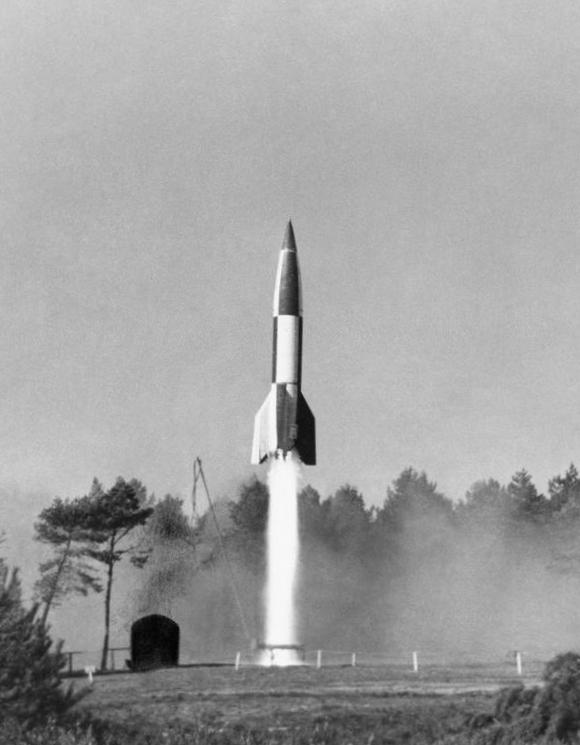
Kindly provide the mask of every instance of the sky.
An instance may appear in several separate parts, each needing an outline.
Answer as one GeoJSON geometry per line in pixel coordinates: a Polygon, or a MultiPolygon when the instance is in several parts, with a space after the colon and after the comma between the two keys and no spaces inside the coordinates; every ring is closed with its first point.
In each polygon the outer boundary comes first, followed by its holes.
{"type": "Polygon", "coordinates": [[[265,470],[249,466],[253,419],[270,386],[272,297],[278,253],[288,218],[293,220],[302,272],[304,319],[303,391],[317,420],[318,465],[305,470],[304,479],[326,497],[346,481],[358,487],[368,504],[382,504],[388,484],[409,464],[426,472],[450,498],[459,499],[476,479],[494,477],[503,483],[524,466],[540,488],[579,457],[580,273],[578,246],[580,187],[580,6],[571,0],[391,0],[239,1],[45,0],[33,4],[4,0],[0,5],[0,258],[0,355],[0,526],[18,536],[53,497],[86,494],[95,475],[108,487],[119,476],[140,478],[155,495],[191,493],[193,457],[200,456],[213,496],[234,496],[238,483],[265,470]]]}

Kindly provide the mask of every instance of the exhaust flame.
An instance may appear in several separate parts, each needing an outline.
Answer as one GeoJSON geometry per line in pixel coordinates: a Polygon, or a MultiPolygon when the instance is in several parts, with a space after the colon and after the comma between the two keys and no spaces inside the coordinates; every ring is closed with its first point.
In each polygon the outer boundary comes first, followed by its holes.
{"type": "Polygon", "coordinates": [[[299,460],[290,452],[286,458],[271,458],[268,480],[270,498],[267,534],[267,580],[265,597],[266,607],[266,618],[265,641],[267,648],[263,656],[263,664],[284,666],[300,663],[296,651],[288,648],[296,644],[296,624],[294,602],[294,596],[299,549],[297,496],[299,473],[299,460]]]}

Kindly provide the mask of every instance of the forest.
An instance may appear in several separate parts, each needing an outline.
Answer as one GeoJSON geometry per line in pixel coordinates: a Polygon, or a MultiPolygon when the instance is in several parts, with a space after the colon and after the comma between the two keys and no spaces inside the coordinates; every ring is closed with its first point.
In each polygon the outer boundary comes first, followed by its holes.
{"type": "MultiPolygon", "coordinates": [[[[580,479],[575,465],[549,481],[547,496],[539,492],[527,470],[519,470],[505,486],[492,479],[475,483],[460,502],[453,503],[424,473],[408,467],[391,483],[381,507],[369,507],[355,486],[346,484],[325,499],[309,485],[299,494],[300,566],[297,594],[299,637],[306,646],[348,651],[363,650],[397,655],[419,648],[432,655],[466,654],[501,655],[514,648],[542,656],[567,644],[573,646],[579,634],[576,606],[580,591],[579,577],[580,479]]],[[[264,483],[256,479],[243,484],[236,499],[216,505],[222,542],[210,509],[191,527],[183,517],[177,501],[169,495],[157,503],[149,525],[153,549],[132,606],[134,613],[161,612],[179,616],[192,649],[200,655],[243,646],[260,636],[263,609],[262,596],[265,573],[265,530],[268,508],[268,490],[264,483]]]]}
{"type": "MultiPolygon", "coordinates": [[[[578,636],[577,599],[580,594],[580,556],[578,534],[580,527],[580,477],[573,463],[566,472],[549,480],[547,495],[539,492],[527,470],[517,471],[506,486],[492,479],[475,483],[460,502],[450,501],[424,473],[408,467],[388,486],[381,506],[368,506],[356,487],[346,483],[325,499],[310,485],[298,494],[300,537],[300,562],[296,596],[299,639],[306,647],[397,656],[417,649],[430,656],[468,655],[500,657],[515,649],[544,658],[564,647],[574,647],[578,636]]],[[[47,624],[55,607],[78,594],[102,593],[104,632],[100,668],[107,669],[111,613],[122,614],[128,623],[151,612],[172,616],[182,628],[182,649],[190,659],[210,659],[236,649],[248,649],[260,641],[263,623],[263,592],[266,568],[265,532],[269,502],[267,485],[256,478],[242,484],[233,498],[220,500],[192,520],[185,516],[180,499],[169,494],[157,500],[140,481],[120,479],[108,490],[95,479],[88,495],[71,499],[57,498],[38,515],[34,537],[46,546],[47,560],[41,563],[34,593],[41,622],[47,624]],[[113,608],[115,582],[122,590],[123,606],[113,608]]]]}

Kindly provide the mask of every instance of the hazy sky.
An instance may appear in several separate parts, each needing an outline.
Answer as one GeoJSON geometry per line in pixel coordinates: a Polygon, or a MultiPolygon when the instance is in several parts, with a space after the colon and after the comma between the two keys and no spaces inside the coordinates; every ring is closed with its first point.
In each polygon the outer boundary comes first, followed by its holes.
{"type": "Polygon", "coordinates": [[[1,330],[0,485],[20,487],[23,503],[8,512],[34,516],[39,505],[23,496],[32,488],[67,497],[86,493],[95,474],[108,486],[116,476],[138,477],[157,494],[190,492],[192,457],[199,455],[216,497],[256,470],[249,466],[253,419],[270,385],[271,307],[277,256],[288,217],[293,218],[302,270],[305,317],[303,390],[317,419],[319,465],[306,471],[307,480],[325,496],[347,480],[360,488],[369,503],[381,503],[387,484],[409,464],[426,471],[450,497],[459,498],[477,478],[507,479],[525,465],[540,487],[580,455],[580,264],[578,247],[580,187],[580,5],[572,0],[459,0],[339,1],[46,0],[30,3],[2,0],[0,11],[1,330]]]}

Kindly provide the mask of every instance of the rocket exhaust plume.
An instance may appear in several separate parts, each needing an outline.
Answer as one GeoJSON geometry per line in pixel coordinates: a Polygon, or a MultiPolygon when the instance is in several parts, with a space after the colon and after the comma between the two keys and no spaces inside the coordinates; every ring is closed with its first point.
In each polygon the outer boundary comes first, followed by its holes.
{"type": "Polygon", "coordinates": [[[266,609],[265,649],[263,663],[283,666],[299,663],[297,652],[292,647],[297,645],[295,609],[294,597],[299,551],[297,497],[299,470],[299,461],[291,452],[286,458],[272,459],[268,476],[268,483],[270,495],[267,534],[267,580],[265,597],[266,609]]]}
{"type": "Polygon", "coordinates": [[[273,343],[272,380],[270,392],[255,418],[251,463],[258,464],[270,459],[270,469],[268,479],[270,499],[269,503],[266,602],[266,630],[263,664],[287,665],[299,663],[296,647],[294,604],[295,579],[299,552],[298,537],[297,494],[300,461],[308,465],[316,464],[315,433],[315,419],[301,391],[302,363],[302,311],[301,282],[295,238],[291,222],[287,226],[279,257],[273,302],[273,343]]]}

